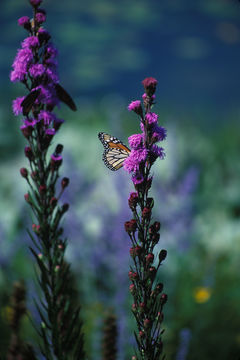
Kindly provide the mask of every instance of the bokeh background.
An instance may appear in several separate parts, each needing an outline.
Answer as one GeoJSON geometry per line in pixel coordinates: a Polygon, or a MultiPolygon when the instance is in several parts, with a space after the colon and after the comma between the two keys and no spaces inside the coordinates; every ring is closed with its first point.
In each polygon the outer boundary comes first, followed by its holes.
{"type": "MultiPolygon", "coordinates": [[[[114,309],[118,319],[119,338],[118,342],[119,360],[131,358],[133,344],[131,302],[128,292],[129,240],[123,230],[123,225],[130,215],[127,205],[128,194],[132,187],[128,174],[121,170],[113,174],[102,164],[102,146],[97,138],[98,131],[107,131],[127,143],[128,136],[139,131],[138,119],[126,109],[130,101],[141,97],[143,91],[141,81],[149,75],[158,79],[156,112],[160,114],[160,124],[168,129],[168,137],[165,144],[167,158],[155,164],[152,194],[155,198],[155,218],[161,220],[162,226],[160,246],[168,250],[168,257],[159,274],[159,280],[164,282],[169,301],[165,307],[164,336],[165,351],[168,359],[185,360],[239,359],[240,353],[240,164],[239,118],[240,114],[239,98],[240,90],[240,4],[238,0],[107,0],[69,1],[45,0],[42,5],[47,11],[46,28],[51,32],[53,40],[59,51],[59,72],[62,85],[71,93],[78,107],[78,113],[73,113],[63,105],[58,111],[59,116],[67,120],[55,139],[64,144],[64,164],[61,175],[70,176],[71,184],[64,197],[72,205],[65,219],[65,232],[69,239],[68,257],[76,277],[85,325],[87,351],[90,359],[100,359],[102,321],[108,308],[114,309]]],[[[28,249],[29,239],[25,229],[31,225],[31,216],[23,198],[27,188],[18,170],[27,163],[23,155],[24,141],[19,129],[22,120],[14,117],[11,110],[11,100],[26,93],[20,85],[10,83],[9,74],[16,51],[26,34],[17,24],[17,19],[24,15],[32,16],[28,0],[0,0],[0,21],[1,27],[0,56],[0,158],[1,162],[0,203],[0,353],[4,355],[9,339],[9,298],[13,281],[23,278],[27,285],[29,311],[36,317],[32,297],[38,295],[34,284],[33,262],[28,249]]],[[[26,316],[23,326],[23,335],[34,343],[36,336],[26,316]]]]}

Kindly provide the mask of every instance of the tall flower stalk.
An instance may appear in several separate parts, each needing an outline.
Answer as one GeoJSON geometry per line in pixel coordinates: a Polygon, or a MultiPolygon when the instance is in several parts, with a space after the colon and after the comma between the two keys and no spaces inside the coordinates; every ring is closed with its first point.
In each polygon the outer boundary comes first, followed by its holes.
{"type": "Polygon", "coordinates": [[[54,108],[61,101],[65,102],[72,110],[76,110],[76,106],[71,98],[59,83],[57,71],[57,50],[50,41],[51,35],[44,29],[43,24],[46,19],[46,11],[39,7],[43,0],[29,0],[33,10],[33,19],[24,16],[18,20],[18,24],[28,31],[28,37],[21,43],[22,47],[18,50],[10,76],[11,82],[20,82],[26,87],[28,94],[13,101],[13,110],[15,115],[23,115],[21,130],[28,143],[25,149],[25,155],[29,162],[30,171],[26,168],[21,168],[20,173],[26,180],[29,186],[29,190],[25,197],[26,202],[30,205],[34,220],[30,234],[33,244],[30,248],[37,264],[37,277],[42,293],[36,304],[41,320],[40,328],[36,327],[41,339],[40,349],[45,358],[50,360],[55,359],[64,360],[84,358],[83,345],[82,326],[79,316],[79,306],[75,302],[69,266],[64,259],[64,255],[67,244],[67,239],[63,237],[63,229],[61,225],[62,217],[69,207],[68,203],[60,204],[60,197],[69,183],[69,179],[65,177],[61,179],[60,191],[56,191],[59,180],[59,170],[62,163],[62,157],[63,145],[58,144],[53,153],[49,155],[49,148],[56,134],[63,122],[53,112],[54,108]]]}
{"type": "Polygon", "coordinates": [[[165,155],[163,148],[156,145],[157,142],[162,141],[166,138],[166,130],[162,127],[158,125],[158,115],[152,112],[151,109],[155,99],[155,93],[157,80],[153,78],[146,78],[143,82],[145,92],[143,95],[143,108],[140,100],[137,100],[130,103],[128,109],[135,112],[139,116],[142,133],[133,135],[129,137],[129,142],[131,149],[130,155],[125,160],[123,165],[125,170],[132,174],[132,180],[136,190],[135,192],[131,192],[128,200],[129,206],[133,214],[133,218],[125,223],[125,228],[131,240],[132,246],[130,250],[130,254],[133,260],[133,264],[130,268],[129,275],[131,282],[130,289],[134,302],[132,306],[132,311],[135,317],[138,331],[135,334],[138,349],[132,359],[135,360],[160,360],[163,351],[162,334],[163,307],[167,300],[167,295],[162,293],[163,287],[162,283],[157,282],[159,268],[167,254],[167,250],[161,250],[157,256],[156,250],[160,237],[160,223],[152,220],[152,211],[154,204],[154,199],[148,196],[151,188],[153,176],[151,174],[151,169],[157,158],[163,159],[165,155]]]}

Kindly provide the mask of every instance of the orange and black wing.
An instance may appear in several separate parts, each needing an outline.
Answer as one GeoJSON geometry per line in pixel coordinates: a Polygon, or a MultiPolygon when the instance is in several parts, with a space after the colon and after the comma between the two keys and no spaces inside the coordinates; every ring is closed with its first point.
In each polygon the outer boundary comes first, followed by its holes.
{"type": "Polygon", "coordinates": [[[110,170],[115,171],[121,168],[123,165],[124,160],[129,156],[130,150],[130,149],[119,140],[117,138],[103,132],[99,132],[98,136],[104,147],[104,151],[103,156],[102,158],[105,164],[110,170]]]}

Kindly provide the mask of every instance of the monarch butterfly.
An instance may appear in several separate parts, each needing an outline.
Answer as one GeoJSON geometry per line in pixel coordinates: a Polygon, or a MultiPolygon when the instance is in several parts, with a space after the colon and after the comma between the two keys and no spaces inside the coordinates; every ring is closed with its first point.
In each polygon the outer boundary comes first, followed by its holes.
{"type": "Polygon", "coordinates": [[[119,140],[117,138],[103,132],[100,132],[98,135],[99,139],[102,143],[104,147],[103,157],[102,158],[105,164],[110,170],[115,171],[121,168],[123,165],[124,160],[129,156],[131,150],[119,140]]]}

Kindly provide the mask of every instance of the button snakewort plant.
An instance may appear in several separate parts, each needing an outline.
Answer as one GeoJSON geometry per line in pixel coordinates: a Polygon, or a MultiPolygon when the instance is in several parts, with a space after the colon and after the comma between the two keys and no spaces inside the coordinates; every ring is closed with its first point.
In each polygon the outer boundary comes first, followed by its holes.
{"type": "Polygon", "coordinates": [[[116,138],[105,133],[99,133],[99,138],[105,149],[103,155],[103,160],[106,166],[112,170],[117,170],[122,167],[128,172],[132,174],[132,180],[136,191],[130,193],[128,203],[134,217],[129,221],[125,222],[125,229],[129,236],[132,244],[130,251],[133,262],[128,275],[131,282],[130,289],[134,302],[132,306],[132,311],[136,320],[138,332],[135,332],[135,336],[138,350],[132,358],[132,360],[159,360],[162,354],[163,349],[162,336],[163,331],[162,326],[163,314],[162,309],[167,300],[167,295],[162,292],[163,288],[163,284],[157,282],[157,276],[160,265],[167,256],[167,250],[161,250],[158,255],[158,260],[155,260],[154,250],[160,239],[160,223],[156,221],[152,222],[152,209],[154,205],[154,199],[148,196],[152,183],[151,167],[158,158],[163,159],[165,155],[163,148],[156,145],[157,142],[162,141],[166,138],[166,131],[164,127],[158,125],[158,115],[150,110],[154,103],[157,80],[151,77],[142,80],[145,91],[142,97],[143,99],[144,111],[140,100],[132,101],[128,107],[129,111],[133,111],[140,117],[140,126],[142,133],[133,135],[128,138],[131,150],[116,138]]]}
{"type": "Polygon", "coordinates": [[[61,179],[61,190],[57,192],[57,187],[59,180],[59,169],[62,163],[62,155],[63,145],[58,144],[53,154],[49,155],[49,148],[57,132],[64,121],[56,116],[53,112],[54,108],[61,101],[67,104],[73,111],[77,109],[70,95],[60,86],[57,71],[57,50],[50,41],[51,37],[42,25],[46,19],[46,11],[39,7],[43,0],[29,0],[33,10],[33,20],[26,16],[21,17],[18,21],[19,25],[28,31],[28,36],[22,43],[13,63],[10,78],[12,82],[21,82],[27,90],[28,94],[13,101],[13,111],[15,115],[23,115],[23,122],[20,128],[28,143],[25,149],[25,155],[29,162],[30,171],[26,168],[21,168],[20,173],[27,181],[29,190],[25,197],[26,202],[30,205],[35,220],[32,226],[32,232],[28,231],[34,245],[30,248],[38,266],[37,277],[43,296],[35,302],[41,319],[41,325],[36,327],[38,333],[41,338],[40,348],[43,355],[47,360],[57,359],[61,360],[78,359],[84,359],[82,325],[79,315],[80,309],[73,296],[72,277],[69,266],[65,260],[64,255],[68,240],[63,235],[63,229],[61,225],[62,217],[69,207],[68,203],[60,204],[60,197],[69,183],[69,179],[65,177],[61,179]]]}

